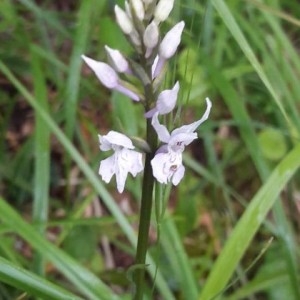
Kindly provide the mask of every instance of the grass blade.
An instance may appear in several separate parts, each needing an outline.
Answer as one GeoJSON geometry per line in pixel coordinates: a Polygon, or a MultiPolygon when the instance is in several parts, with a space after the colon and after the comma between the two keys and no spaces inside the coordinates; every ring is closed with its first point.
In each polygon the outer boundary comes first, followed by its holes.
{"type": "Polygon", "coordinates": [[[211,299],[224,290],[234,271],[236,266],[248,247],[253,237],[264,220],[266,215],[274,204],[281,191],[300,166],[300,144],[297,144],[292,151],[288,153],[283,160],[279,163],[270,176],[251,201],[245,212],[235,227],[230,237],[215,264],[205,285],[199,298],[199,300],[207,300],[211,299]]]}
{"type": "Polygon", "coordinates": [[[118,299],[118,297],[111,292],[109,288],[105,285],[93,274],[83,267],[78,264],[76,260],[72,258],[42,237],[32,226],[24,221],[21,216],[8,205],[4,199],[0,197],[0,208],[1,214],[0,218],[3,223],[28,242],[36,250],[55,265],[78,289],[81,293],[85,294],[88,299],[106,299],[108,300],[113,299],[118,299]]]}
{"type": "Polygon", "coordinates": [[[63,299],[66,300],[78,300],[82,299],[77,296],[46,280],[26,270],[16,266],[4,258],[0,257],[0,281],[8,284],[24,291],[28,293],[29,295],[42,297],[42,299],[46,299],[59,300],[63,299]]]}
{"type": "MultiPolygon", "coordinates": [[[[35,145],[34,186],[33,218],[35,222],[39,226],[38,230],[43,236],[48,217],[49,194],[50,170],[50,133],[48,127],[38,114],[36,114],[35,129],[35,145]]],[[[32,52],[32,68],[34,77],[35,95],[36,99],[38,99],[41,106],[45,111],[49,111],[46,86],[44,78],[44,74],[42,71],[39,57],[32,52]]],[[[36,255],[34,262],[34,268],[37,273],[43,275],[44,273],[44,261],[42,255],[36,255]]]]}
{"type": "Polygon", "coordinates": [[[222,0],[211,0],[215,8],[216,9],[231,33],[249,61],[268,90],[272,96],[277,105],[288,124],[291,131],[291,136],[297,137],[298,133],[295,128],[282,103],[271,83],[265,73],[261,65],[255,55],[251,47],[247,41],[240,28],[234,18],[225,2],[222,0]]]}

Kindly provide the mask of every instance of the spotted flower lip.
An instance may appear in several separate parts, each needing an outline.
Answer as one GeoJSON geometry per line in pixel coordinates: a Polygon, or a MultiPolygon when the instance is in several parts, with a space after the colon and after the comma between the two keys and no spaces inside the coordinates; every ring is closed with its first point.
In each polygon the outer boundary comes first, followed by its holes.
{"type": "Polygon", "coordinates": [[[188,125],[181,126],[170,133],[165,126],[159,123],[157,111],[153,116],[152,121],[152,125],[157,133],[159,140],[164,143],[158,150],[151,162],[154,177],[156,178],[158,182],[166,184],[166,183],[171,182],[176,185],[180,182],[184,175],[185,169],[182,163],[182,154],[186,146],[198,137],[195,131],[201,123],[202,123],[208,118],[212,105],[210,100],[206,98],[207,109],[201,119],[188,125]]]}
{"type": "Polygon", "coordinates": [[[100,148],[102,151],[106,151],[113,150],[115,154],[101,161],[99,169],[99,172],[104,182],[109,183],[114,174],[116,176],[117,188],[119,193],[122,193],[124,190],[126,179],[130,172],[134,177],[143,170],[142,154],[134,150],[133,151],[134,147],[131,140],[126,136],[122,134],[115,131],[110,131],[108,134],[103,136],[99,135],[100,148]]]}
{"type": "Polygon", "coordinates": [[[164,153],[157,153],[151,162],[153,172],[153,176],[155,177],[157,181],[163,184],[167,184],[168,182],[172,182],[172,184],[176,186],[181,181],[183,177],[185,172],[185,168],[182,163],[182,153],[177,153],[173,151],[169,151],[164,153]]]}

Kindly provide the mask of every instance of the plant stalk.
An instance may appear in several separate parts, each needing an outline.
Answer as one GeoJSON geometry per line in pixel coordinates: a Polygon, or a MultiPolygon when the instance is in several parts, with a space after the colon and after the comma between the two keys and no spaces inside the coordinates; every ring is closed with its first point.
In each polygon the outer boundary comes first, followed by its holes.
{"type": "MultiPolygon", "coordinates": [[[[154,179],[152,172],[151,161],[153,157],[154,153],[146,153],[144,175],[142,187],[142,194],[140,215],[137,247],[135,263],[137,266],[141,266],[136,269],[133,277],[135,285],[135,291],[134,300],[143,300],[145,277],[145,271],[146,265],[145,265],[148,246],[149,231],[151,216],[153,195],[154,179]]],[[[153,150],[157,142],[157,139],[150,120],[147,120],[147,140],[151,148],[153,150]]]]}

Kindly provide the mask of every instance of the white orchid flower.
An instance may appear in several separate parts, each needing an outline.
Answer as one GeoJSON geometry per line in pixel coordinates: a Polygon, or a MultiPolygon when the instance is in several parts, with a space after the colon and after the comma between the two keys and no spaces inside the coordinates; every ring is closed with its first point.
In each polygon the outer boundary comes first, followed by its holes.
{"type": "Polygon", "coordinates": [[[82,58],[86,63],[94,72],[97,77],[103,85],[110,89],[113,89],[119,91],[119,92],[124,94],[129,97],[133,100],[135,101],[139,101],[140,99],[138,95],[136,93],[129,89],[124,86],[120,80],[118,75],[117,73],[112,67],[105,63],[98,61],[92,59],[84,55],[81,55],[82,58]]]}
{"type": "Polygon", "coordinates": [[[151,118],[158,111],[159,115],[163,115],[168,113],[172,111],[176,105],[176,104],[178,93],[180,86],[178,80],[172,89],[162,91],[159,95],[156,104],[156,106],[145,114],[146,119],[147,118],[151,118]]]}
{"type": "Polygon", "coordinates": [[[195,131],[201,123],[202,123],[208,118],[212,105],[210,100],[206,98],[207,107],[205,112],[201,119],[191,124],[182,126],[172,131],[171,135],[165,126],[159,123],[158,116],[158,112],[155,113],[152,119],[152,125],[157,133],[159,140],[165,144],[160,147],[151,162],[152,167],[153,171],[153,175],[157,180],[158,182],[166,184],[171,181],[173,185],[177,185],[180,182],[184,175],[185,169],[182,163],[182,154],[186,146],[190,144],[194,140],[197,138],[197,134],[195,131]]]}
{"type": "Polygon", "coordinates": [[[115,131],[110,131],[108,134],[103,136],[99,135],[100,149],[103,151],[113,150],[114,154],[106,159],[101,161],[99,169],[99,173],[102,177],[102,178],[107,184],[111,179],[115,174],[116,178],[118,192],[121,193],[124,191],[125,183],[128,173],[131,173],[134,177],[143,170],[142,154],[134,150],[133,151],[134,147],[131,140],[126,136],[122,134],[115,131]]]}

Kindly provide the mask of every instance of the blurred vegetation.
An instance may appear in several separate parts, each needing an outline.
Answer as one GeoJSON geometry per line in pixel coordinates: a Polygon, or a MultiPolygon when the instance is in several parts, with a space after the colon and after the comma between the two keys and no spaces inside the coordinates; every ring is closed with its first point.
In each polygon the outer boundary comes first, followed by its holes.
{"type": "MultiPolygon", "coordinates": [[[[151,235],[148,299],[211,299],[215,296],[224,299],[300,299],[299,264],[300,201],[298,168],[300,156],[299,144],[300,130],[300,60],[299,51],[300,17],[299,2],[295,0],[279,0],[209,1],[177,0],[168,24],[163,29],[182,19],[187,23],[179,53],[170,65],[167,82],[179,78],[181,85],[177,123],[187,123],[202,116],[205,96],[213,101],[211,117],[199,129],[200,138],[187,148],[185,159],[186,175],[180,185],[171,191],[165,216],[152,224],[151,235]],[[156,227],[161,229],[158,243],[156,227]]],[[[135,229],[137,225],[141,178],[127,180],[127,191],[121,195],[117,194],[114,181],[105,186],[97,174],[100,160],[106,155],[99,151],[97,133],[103,134],[112,129],[143,137],[145,125],[140,107],[119,94],[105,89],[82,62],[80,56],[84,53],[96,59],[106,61],[104,45],[119,49],[128,56],[133,55],[131,48],[114,21],[113,9],[115,1],[93,0],[75,1],[1,0],[0,6],[0,173],[0,299],[30,299],[34,296],[44,299],[86,299],[130,299],[130,267],[134,262],[135,229]]]]}

